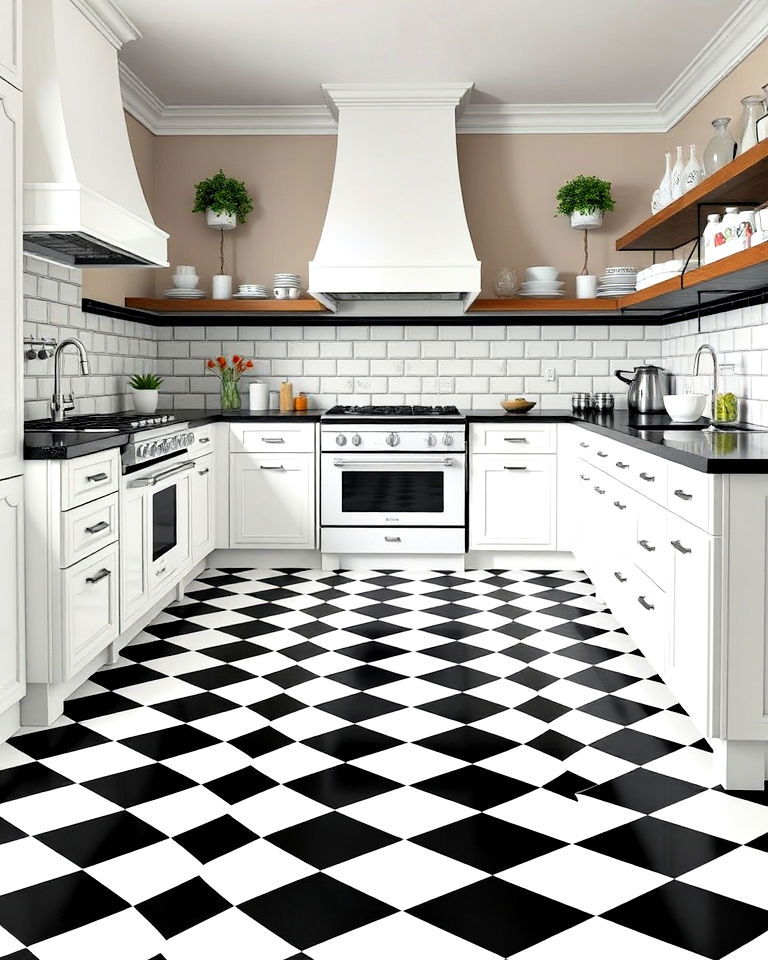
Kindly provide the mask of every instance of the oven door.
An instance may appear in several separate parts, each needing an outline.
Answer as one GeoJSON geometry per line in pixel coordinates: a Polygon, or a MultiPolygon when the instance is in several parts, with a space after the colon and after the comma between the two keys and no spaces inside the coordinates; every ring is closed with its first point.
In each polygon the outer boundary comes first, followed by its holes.
{"type": "Polygon", "coordinates": [[[440,454],[423,455],[403,453],[343,456],[329,453],[322,455],[322,474],[321,517],[323,526],[458,526],[463,526],[465,517],[465,456],[461,454],[444,455],[440,454]]]}

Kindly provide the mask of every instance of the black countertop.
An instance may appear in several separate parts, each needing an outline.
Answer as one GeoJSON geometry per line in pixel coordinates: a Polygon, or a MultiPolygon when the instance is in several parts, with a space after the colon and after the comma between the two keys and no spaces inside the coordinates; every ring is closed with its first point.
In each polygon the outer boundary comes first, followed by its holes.
{"type": "MultiPolygon", "coordinates": [[[[713,474],[745,473],[768,474],[768,432],[708,432],[701,429],[707,423],[703,419],[692,425],[673,425],[666,415],[630,416],[625,410],[609,414],[574,414],[567,410],[534,410],[526,414],[508,414],[500,409],[469,411],[465,414],[467,422],[510,422],[576,423],[587,429],[702,472],[713,474]]],[[[99,434],[79,432],[65,434],[25,433],[24,459],[69,459],[122,446],[128,441],[128,433],[99,434]]],[[[318,422],[325,411],[292,412],[239,410],[233,411],[207,411],[195,408],[173,410],[177,422],[197,426],[214,422],[265,422],[280,420],[318,422]]]]}

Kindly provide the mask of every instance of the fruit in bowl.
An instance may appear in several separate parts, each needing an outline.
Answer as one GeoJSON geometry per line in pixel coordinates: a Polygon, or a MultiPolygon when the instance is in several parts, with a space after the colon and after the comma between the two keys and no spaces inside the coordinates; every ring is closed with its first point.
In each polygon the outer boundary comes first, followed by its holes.
{"type": "Polygon", "coordinates": [[[526,413],[532,409],[536,404],[536,402],[527,400],[524,398],[514,398],[516,399],[501,401],[502,408],[508,413],[526,413]]]}
{"type": "Polygon", "coordinates": [[[677,422],[690,423],[698,420],[702,414],[707,401],[707,396],[703,394],[680,394],[676,395],[664,395],[663,400],[666,411],[673,421],[677,422]]]}

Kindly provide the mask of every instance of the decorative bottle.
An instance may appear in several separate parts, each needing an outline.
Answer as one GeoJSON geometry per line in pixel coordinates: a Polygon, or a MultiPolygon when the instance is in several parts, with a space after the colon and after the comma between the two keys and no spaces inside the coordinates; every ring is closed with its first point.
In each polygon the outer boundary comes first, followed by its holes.
{"type": "Polygon", "coordinates": [[[743,110],[740,120],[738,129],[739,133],[737,154],[741,155],[757,143],[757,123],[765,114],[765,100],[763,96],[751,95],[742,99],[743,110]]]}
{"type": "Polygon", "coordinates": [[[671,153],[667,152],[665,155],[665,170],[658,189],[659,193],[658,201],[660,209],[665,207],[672,201],[671,186],[671,153]]]}
{"type": "MultiPolygon", "coordinates": [[[[756,129],[758,142],[768,139],[768,113],[767,113],[757,121],[756,129]]],[[[768,106],[768,83],[762,87],[764,95],[764,99],[767,106],[768,106]]]]}
{"type": "Polygon", "coordinates": [[[722,246],[725,241],[721,230],[720,219],[720,215],[716,213],[712,213],[707,216],[707,224],[703,232],[701,250],[701,258],[703,264],[711,263],[718,258],[717,254],[718,252],[717,248],[722,246]]]}
{"type": "Polygon", "coordinates": [[[683,181],[685,166],[683,159],[683,146],[676,146],[676,161],[671,172],[671,195],[673,201],[682,196],[683,192],[683,181]]]}
{"type": "Polygon", "coordinates": [[[736,143],[728,130],[728,125],[731,118],[727,117],[718,117],[711,122],[715,132],[704,151],[704,165],[706,176],[711,175],[731,161],[735,157],[736,143]]]}
{"type": "Polygon", "coordinates": [[[684,192],[688,192],[702,182],[705,176],[703,167],[698,157],[695,144],[691,144],[689,158],[684,171],[684,192]]]}

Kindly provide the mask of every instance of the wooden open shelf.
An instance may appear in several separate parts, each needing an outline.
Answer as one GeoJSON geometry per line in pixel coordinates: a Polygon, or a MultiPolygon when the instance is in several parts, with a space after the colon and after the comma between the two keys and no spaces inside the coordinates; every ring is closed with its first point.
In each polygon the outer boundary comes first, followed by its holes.
{"type": "Polygon", "coordinates": [[[159,298],[126,298],[125,307],[157,313],[258,313],[262,312],[293,313],[328,313],[327,309],[316,300],[309,298],[293,300],[245,300],[181,299],[159,298]]]}
{"type": "Polygon", "coordinates": [[[621,251],[634,250],[673,250],[697,238],[699,227],[697,206],[702,204],[723,205],[748,205],[761,203],[768,199],[768,139],[758,144],[707,178],[702,183],[643,222],[616,241],[616,249],[621,251]]]}
{"type": "Polygon", "coordinates": [[[476,299],[469,308],[468,313],[492,312],[510,314],[522,313],[577,314],[615,313],[618,309],[618,301],[614,298],[577,299],[567,298],[521,298],[476,299]]]}

